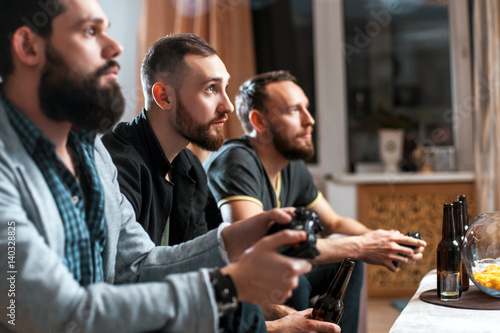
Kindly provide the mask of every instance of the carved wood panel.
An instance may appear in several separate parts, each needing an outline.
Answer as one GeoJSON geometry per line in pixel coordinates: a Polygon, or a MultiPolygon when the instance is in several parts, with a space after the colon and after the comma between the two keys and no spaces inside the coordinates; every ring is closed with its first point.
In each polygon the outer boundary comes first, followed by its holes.
{"type": "Polygon", "coordinates": [[[412,184],[380,185],[359,185],[358,190],[358,216],[360,221],[372,229],[395,229],[405,234],[410,231],[420,233],[427,243],[424,253],[424,258],[415,264],[406,266],[395,273],[381,266],[367,265],[368,292],[370,296],[403,297],[410,296],[414,294],[422,277],[430,270],[436,268],[436,251],[441,235],[443,204],[455,201],[457,195],[463,194],[467,196],[468,211],[471,222],[475,215],[474,190],[474,183],[444,183],[440,184],[412,184]]]}

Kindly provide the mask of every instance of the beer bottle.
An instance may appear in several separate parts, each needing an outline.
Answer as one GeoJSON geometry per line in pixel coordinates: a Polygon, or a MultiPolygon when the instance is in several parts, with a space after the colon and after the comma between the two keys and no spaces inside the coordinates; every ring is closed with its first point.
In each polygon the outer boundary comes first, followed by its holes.
{"type": "MultiPolygon", "coordinates": [[[[454,214],[455,221],[455,225],[456,231],[460,241],[459,242],[461,249],[464,242],[465,235],[464,218],[464,205],[462,201],[454,201],[455,209],[455,216],[454,214]]],[[[466,271],[464,262],[462,260],[461,271],[461,292],[469,290],[469,279],[466,271]]]]}
{"type": "Polygon", "coordinates": [[[443,206],[442,238],[437,247],[437,296],[443,300],[447,299],[448,300],[458,299],[461,295],[460,279],[461,261],[461,251],[458,237],[456,232],[454,218],[455,207],[452,202],[451,204],[445,203],[443,206]],[[441,295],[441,285],[442,281],[448,281],[452,275],[458,275],[457,281],[458,287],[455,291],[451,291],[445,290],[441,295]]]}
{"type": "Polygon", "coordinates": [[[330,285],[326,293],[319,297],[314,306],[312,313],[312,319],[323,321],[331,322],[338,324],[343,313],[344,307],[343,302],[343,298],[350,279],[351,275],[356,263],[347,257],[342,263],[340,268],[330,285]]]}
{"type": "Polygon", "coordinates": [[[468,215],[467,204],[466,195],[458,195],[457,197],[457,201],[459,201],[463,203],[463,212],[464,232],[464,236],[467,231],[469,227],[469,219],[468,215]]]}

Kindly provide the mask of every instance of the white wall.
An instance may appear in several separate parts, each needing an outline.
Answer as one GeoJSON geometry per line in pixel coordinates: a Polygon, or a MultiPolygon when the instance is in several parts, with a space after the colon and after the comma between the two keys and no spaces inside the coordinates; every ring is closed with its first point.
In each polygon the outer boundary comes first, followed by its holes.
{"type": "Polygon", "coordinates": [[[138,112],[136,104],[136,98],[137,94],[142,94],[139,87],[136,84],[139,70],[137,60],[137,47],[138,29],[141,0],[99,0],[100,4],[111,23],[111,27],[107,33],[123,45],[125,51],[117,59],[121,66],[118,81],[122,88],[127,104],[124,116],[121,119],[125,121],[131,120],[138,112]]]}

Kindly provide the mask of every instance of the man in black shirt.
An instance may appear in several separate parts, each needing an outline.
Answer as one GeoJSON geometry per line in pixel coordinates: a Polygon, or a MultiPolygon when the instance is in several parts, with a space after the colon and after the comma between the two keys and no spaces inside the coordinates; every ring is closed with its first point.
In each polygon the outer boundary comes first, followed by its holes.
{"type": "Polygon", "coordinates": [[[146,107],[139,116],[130,122],[118,124],[111,133],[104,135],[102,140],[110,153],[117,168],[121,191],[133,205],[138,220],[148,232],[157,245],[173,245],[189,240],[207,232],[204,212],[208,191],[205,173],[199,160],[186,146],[191,142],[209,150],[217,149],[223,141],[223,125],[230,112],[234,109],[225,91],[230,78],[224,65],[211,46],[196,35],[181,35],[164,37],[155,43],[144,58],[141,73],[144,91],[146,107]],[[176,63],[169,66],[169,61],[176,63]]]}

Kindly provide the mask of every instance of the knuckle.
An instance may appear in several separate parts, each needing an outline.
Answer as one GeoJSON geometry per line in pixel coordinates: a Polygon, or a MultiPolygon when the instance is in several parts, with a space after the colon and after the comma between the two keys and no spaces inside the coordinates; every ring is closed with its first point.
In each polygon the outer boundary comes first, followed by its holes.
{"type": "Polygon", "coordinates": [[[387,250],[392,251],[397,251],[398,249],[398,245],[395,244],[395,243],[391,243],[387,246],[387,250]]]}

